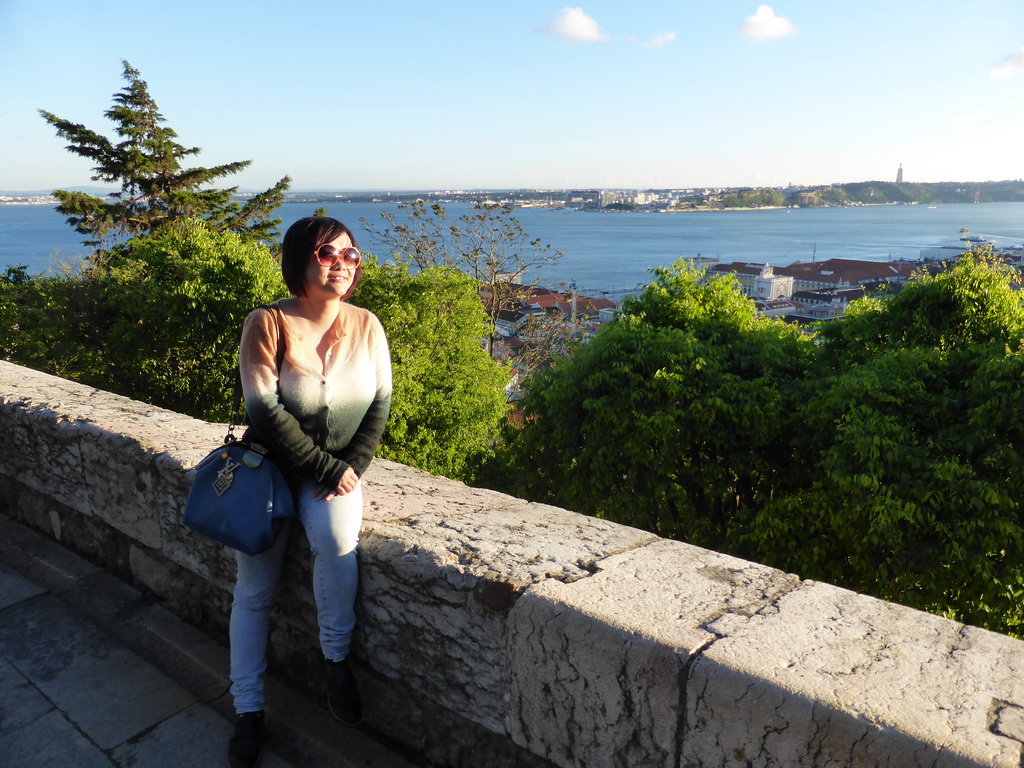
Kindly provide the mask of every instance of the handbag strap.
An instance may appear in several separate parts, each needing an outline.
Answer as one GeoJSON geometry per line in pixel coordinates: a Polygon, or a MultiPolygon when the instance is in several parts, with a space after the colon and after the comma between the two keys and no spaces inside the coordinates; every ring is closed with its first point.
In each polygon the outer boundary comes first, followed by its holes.
{"type": "MultiPolygon", "coordinates": [[[[244,418],[244,402],[240,366],[236,366],[233,396],[231,403],[231,415],[227,433],[224,439],[224,444],[231,444],[239,441],[234,435],[234,431],[240,418],[244,418]]],[[[279,372],[283,362],[284,350],[283,333],[280,321],[271,305],[261,305],[261,308],[270,311],[274,318],[277,331],[277,346],[276,363],[279,372]]]]}

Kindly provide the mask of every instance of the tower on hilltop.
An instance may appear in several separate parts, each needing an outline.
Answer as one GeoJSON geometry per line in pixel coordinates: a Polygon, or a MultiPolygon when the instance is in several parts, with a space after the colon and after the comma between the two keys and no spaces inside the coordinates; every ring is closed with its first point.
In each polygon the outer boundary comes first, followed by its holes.
{"type": "Polygon", "coordinates": [[[896,180],[896,184],[903,183],[903,171],[902,164],[900,164],[897,173],[896,180]]]}

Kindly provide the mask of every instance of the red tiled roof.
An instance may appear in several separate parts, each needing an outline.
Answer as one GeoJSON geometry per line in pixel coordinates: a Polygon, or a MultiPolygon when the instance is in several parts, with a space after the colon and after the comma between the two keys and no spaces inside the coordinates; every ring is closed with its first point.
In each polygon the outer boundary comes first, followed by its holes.
{"type": "Polygon", "coordinates": [[[865,282],[890,279],[894,277],[909,277],[914,269],[913,265],[901,262],[876,262],[861,260],[837,259],[829,259],[821,262],[792,264],[784,267],[775,267],[776,274],[783,275],[810,281],[831,284],[845,283],[852,285],[865,282]]]}
{"type": "Polygon", "coordinates": [[[599,311],[603,309],[615,309],[618,305],[613,301],[603,297],[589,297],[581,296],[577,298],[577,308],[589,311],[599,311]]]}
{"type": "MultiPolygon", "coordinates": [[[[797,263],[786,266],[772,267],[776,276],[789,276],[807,281],[831,284],[846,283],[852,285],[865,282],[890,279],[894,277],[909,277],[914,269],[913,265],[901,262],[881,262],[846,259],[830,259],[819,262],[807,263],[797,263]]],[[[756,277],[760,275],[764,265],[745,262],[733,262],[726,264],[720,264],[712,268],[713,272],[742,274],[756,277]]]]}
{"type": "Polygon", "coordinates": [[[532,306],[538,306],[544,309],[548,309],[565,300],[565,297],[556,293],[542,294],[530,295],[525,298],[526,302],[532,306]]]}

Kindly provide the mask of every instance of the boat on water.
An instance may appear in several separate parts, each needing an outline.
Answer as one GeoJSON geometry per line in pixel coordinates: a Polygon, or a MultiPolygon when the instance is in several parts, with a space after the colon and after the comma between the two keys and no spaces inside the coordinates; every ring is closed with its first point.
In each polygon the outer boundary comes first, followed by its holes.
{"type": "Polygon", "coordinates": [[[947,261],[955,259],[972,248],[984,245],[991,245],[990,241],[984,237],[970,234],[969,230],[965,227],[961,227],[958,242],[929,247],[920,251],[920,258],[925,261],[947,261]]]}
{"type": "Polygon", "coordinates": [[[974,236],[970,234],[967,228],[963,227],[960,230],[960,240],[966,244],[973,245],[988,244],[989,242],[986,238],[979,236],[974,236]]]}

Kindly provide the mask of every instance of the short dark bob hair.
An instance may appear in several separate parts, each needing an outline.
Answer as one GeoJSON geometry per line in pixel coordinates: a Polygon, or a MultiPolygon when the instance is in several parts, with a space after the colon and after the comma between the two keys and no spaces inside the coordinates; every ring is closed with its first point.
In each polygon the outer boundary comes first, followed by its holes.
{"type": "MultiPolygon", "coordinates": [[[[353,233],[341,222],[333,218],[316,216],[300,219],[289,227],[283,239],[281,265],[284,280],[292,294],[299,297],[306,296],[306,271],[311,260],[319,248],[343,235],[347,235],[354,246],[358,247],[353,233]]],[[[355,270],[352,283],[341,299],[346,300],[353,294],[362,274],[362,262],[355,270]]]]}

